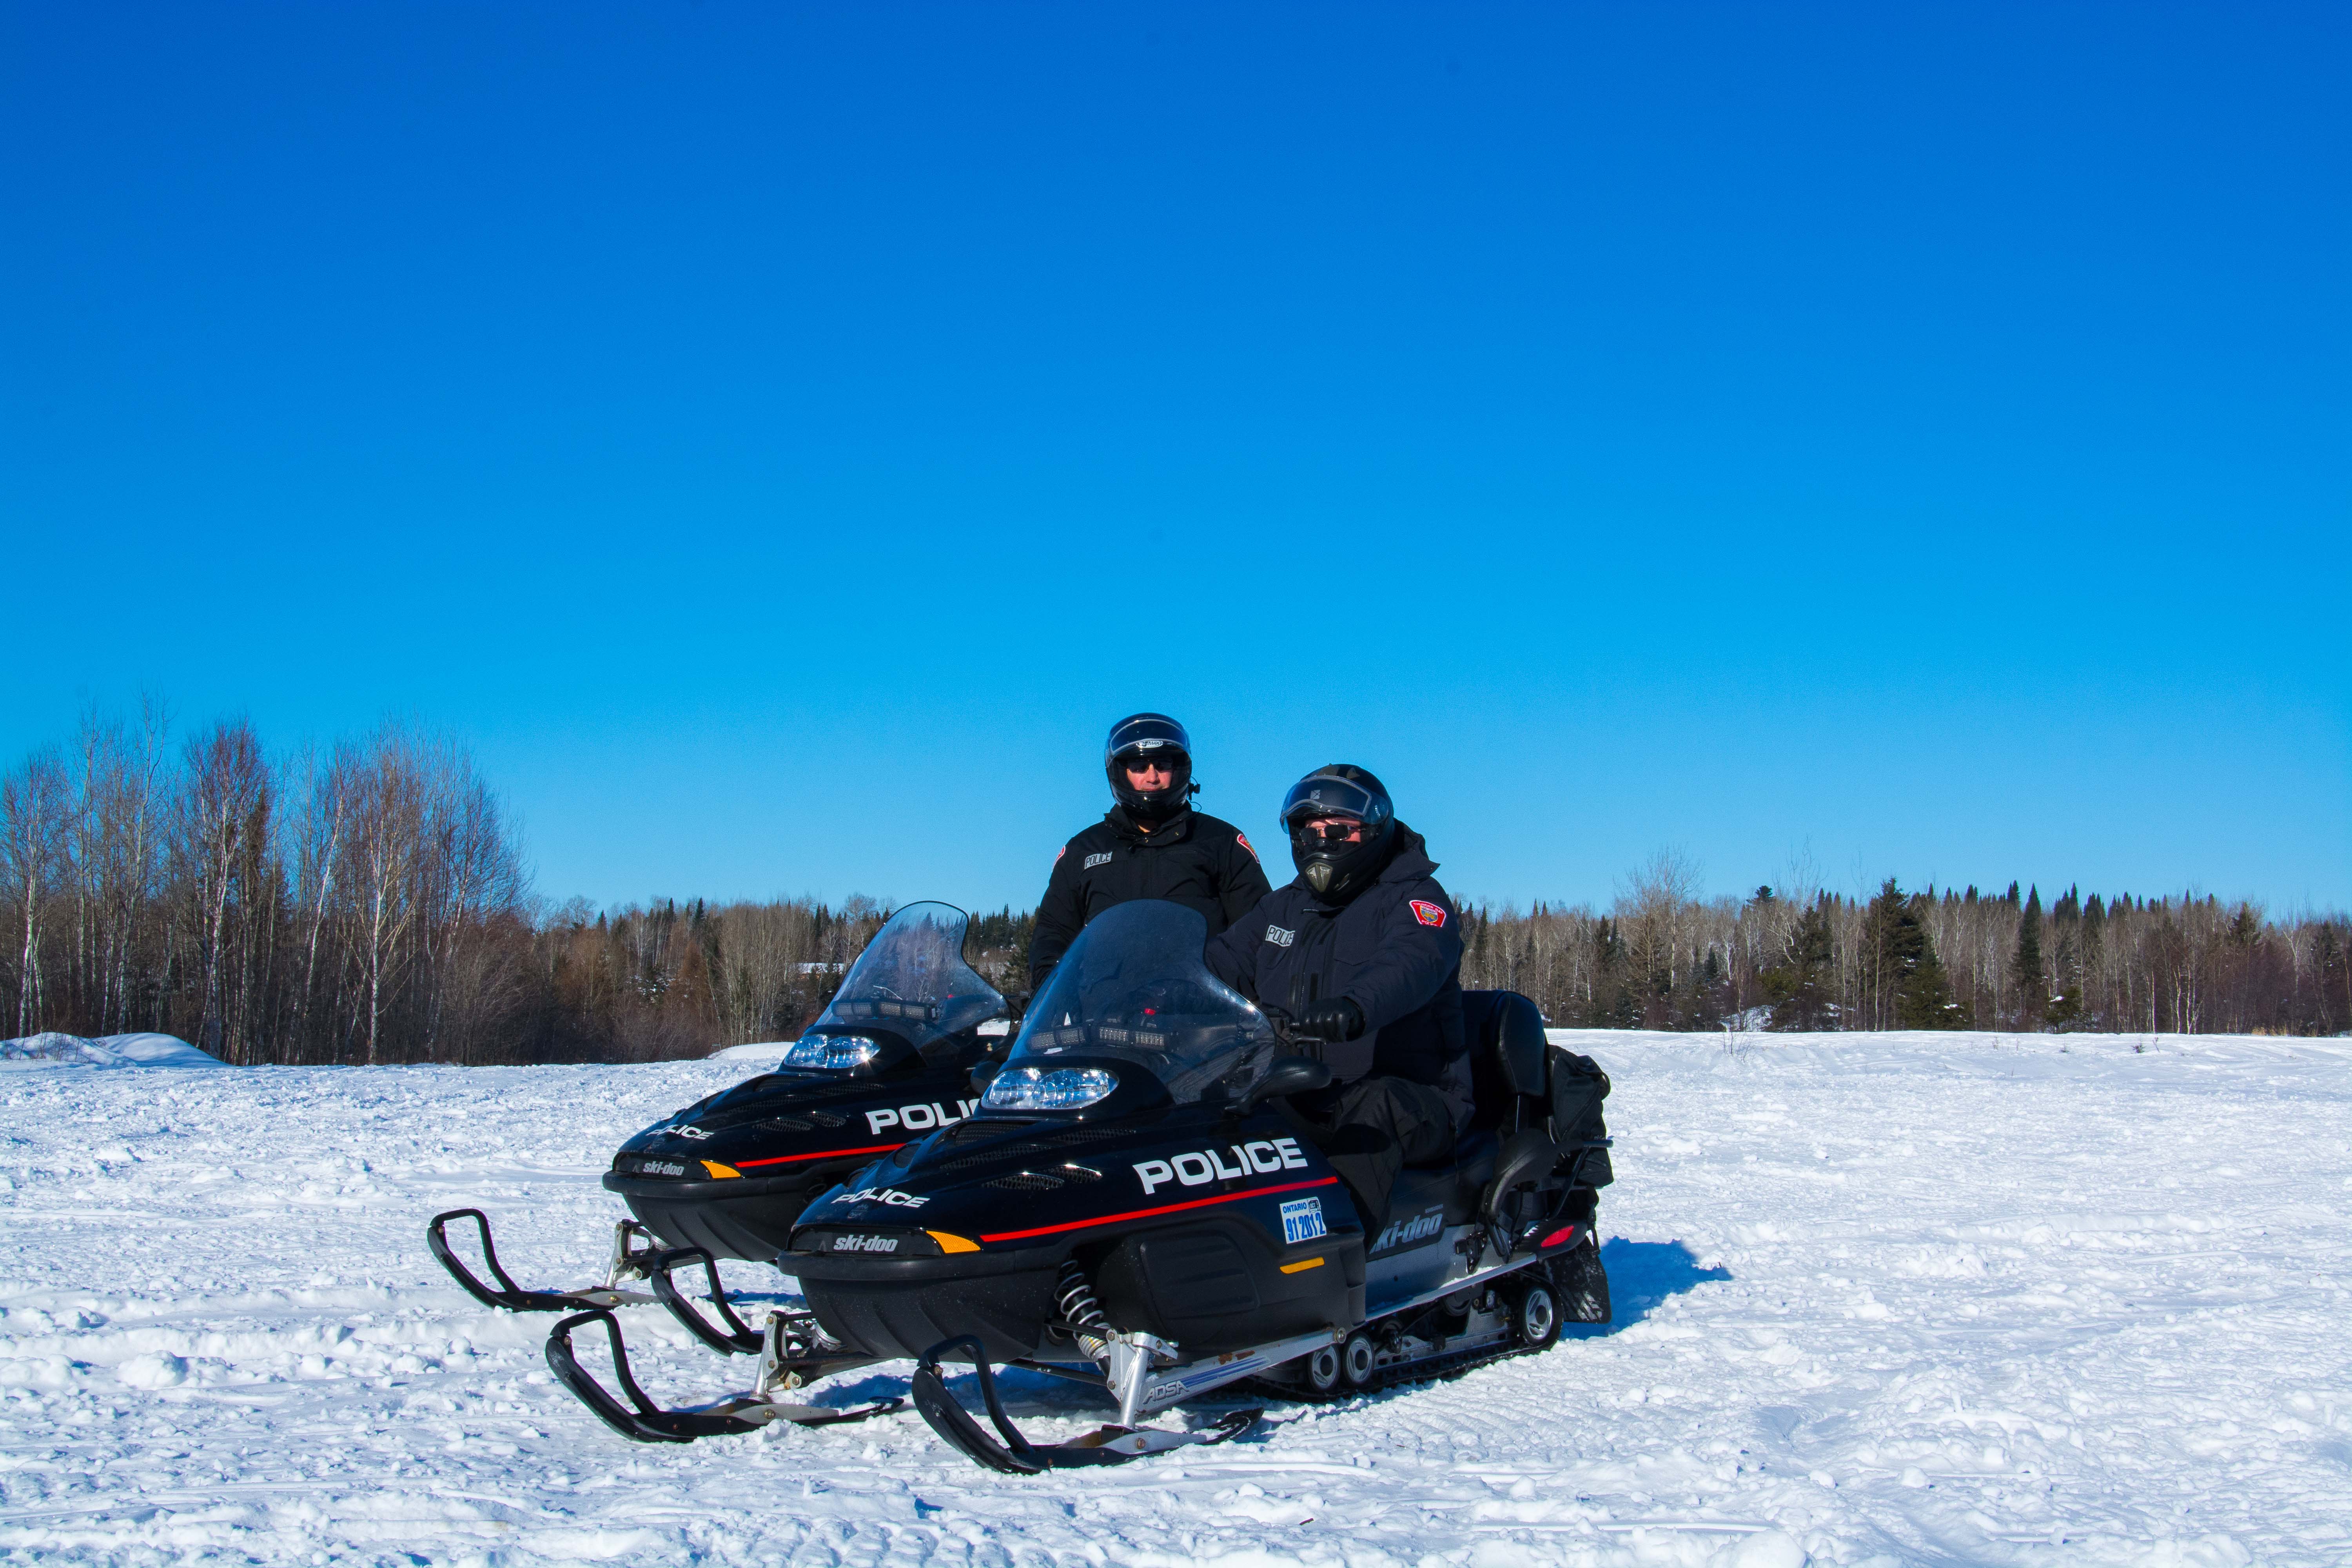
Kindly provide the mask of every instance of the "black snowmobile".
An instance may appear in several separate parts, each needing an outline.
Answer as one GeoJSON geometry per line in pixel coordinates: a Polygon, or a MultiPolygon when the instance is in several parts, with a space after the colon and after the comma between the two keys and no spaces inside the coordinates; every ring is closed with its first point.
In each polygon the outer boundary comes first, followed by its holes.
{"type": "MultiPolygon", "coordinates": [[[[962,957],[967,915],[945,903],[908,904],[886,923],[846,973],[833,1003],[790,1048],[776,1070],[751,1078],[688,1106],[625,1142],[603,1183],[625,1201],[633,1216],[616,1223],[611,1263],[602,1284],[567,1291],[521,1289],[500,1266],[484,1213],[468,1207],[436,1215],[427,1226],[428,1246],[459,1284],[485,1304],[515,1310],[583,1312],[614,1330],[607,1308],[660,1300],[699,1341],[722,1352],[760,1353],[782,1379],[825,1345],[803,1314],[774,1313],[762,1331],[746,1326],[719,1287],[718,1258],[772,1262],[806,1202],[880,1154],[971,1114],[978,1100],[971,1070],[1012,1033],[1006,1001],[962,957]],[[490,1286],[452,1251],[446,1227],[465,1218],[475,1223],[490,1286]],[[707,1279],[716,1324],[677,1290],[671,1273],[698,1267],[707,1279]],[[621,1287],[644,1280],[651,1294],[621,1287]]],[[[564,1341],[582,1319],[558,1326],[564,1341]]]]}
{"type": "Polygon", "coordinates": [[[1466,993],[1479,1115],[1447,1164],[1402,1173],[1381,1231],[1367,1237],[1355,1199],[1283,1100],[1328,1085],[1329,1069],[1286,1046],[1281,1023],[1223,985],[1204,966],[1202,917],[1169,902],[1118,905],[1090,923],[1059,964],[974,1116],[864,1168],[803,1214],[778,1267],[798,1278],[820,1331],[847,1356],[917,1359],[911,1396],[940,1436],[979,1462],[1009,1473],[1115,1461],[1245,1432],[1260,1413],[1240,1410],[1191,1432],[1139,1428],[1139,1417],[1247,1379],[1290,1397],[1331,1398],[1549,1345],[1562,1320],[1607,1321],[1607,1292],[1592,1231],[1597,1187],[1611,1179],[1599,1108],[1607,1080],[1587,1059],[1548,1049],[1536,1007],[1513,993],[1466,993]],[[1005,1415],[990,1363],[997,1360],[1100,1385],[1118,1405],[1118,1423],[1062,1446],[1030,1445],[1005,1415]],[[972,1361],[995,1436],[947,1394],[941,1363],[972,1361]]]}

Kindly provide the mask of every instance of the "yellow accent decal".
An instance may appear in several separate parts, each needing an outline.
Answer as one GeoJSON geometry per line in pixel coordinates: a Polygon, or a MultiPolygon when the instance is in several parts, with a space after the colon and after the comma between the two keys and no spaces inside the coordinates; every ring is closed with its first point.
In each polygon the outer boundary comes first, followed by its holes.
{"type": "Polygon", "coordinates": [[[952,1254],[979,1252],[982,1248],[979,1243],[954,1234],[933,1230],[926,1232],[938,1242],[944,1253],[952,1254]]]}
{"type": "Polygon", "coordinates": [[[729,1164],[718,1162],[706,1160],[700,1162],[712,1179],[740,1178],[742,1173],[729,1164]]]}
{"type": "Polygon", "coordinates": [[[1326,1259],[1321,1256],[1313,1258],[1280,1266],[1280,1271],[1286,1274],[1294,1274],[1322,1266],[1326,1259]]]}

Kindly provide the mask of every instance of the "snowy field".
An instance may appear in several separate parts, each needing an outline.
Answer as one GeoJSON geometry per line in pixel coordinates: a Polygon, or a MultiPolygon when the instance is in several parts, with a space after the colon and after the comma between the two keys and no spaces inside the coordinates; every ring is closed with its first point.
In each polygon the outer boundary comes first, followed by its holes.
{"type": "MultiPolygon", "coordinates": [[[[1338,1406],[1276,1406],[1260,1436],[1105,1471],[1000,1479],[950,1453],[910,1411],[867,1425],[649,1448],[611,1436],[547,1377],[540,1345],[550,1321],[481,1310],[442,1277],[421,1240],[432,1212],[478,1201],[499,1221],[509,1267],[528,1283],[581,1283],[599,1271],[614,1204],[595,1182],[621,1137],[744,1072],[742,1062],[539,1069],[195,1070],[0,1064],[0,1560],[31,1562],[1169,1564],[1709,1563],[2342,1564],[2352,1563],[2352,1044],[2210,1037],[1695,1037],[1575,1034],[1612,1073],[1617,1180],[1601,1211],[1619,1318],[1540,1355],[1338,1406]]],[[[624,1313],[652,1386],[673,1401],[712,1395],[741,1378],[647,1308],[624,1313]]],[[[1034,1435],[1063,1436],[1101,1418],[1078,1392],[1014,1376],[1017,1410],[1034,1435]]],[[[902,1366],[819,1387],[825,1403],[902,1391],[902,1366]]],[[[773,1272],[738,1265],[739,1283],[772,1287],[773,1272]]]]}

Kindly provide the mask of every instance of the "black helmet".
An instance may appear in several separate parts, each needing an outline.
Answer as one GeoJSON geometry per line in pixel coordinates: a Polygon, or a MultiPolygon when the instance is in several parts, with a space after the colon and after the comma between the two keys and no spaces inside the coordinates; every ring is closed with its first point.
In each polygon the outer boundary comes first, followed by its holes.
{"type": "Polygon", "coordinates": [[[1191,739],[1181,724],[1166,715],[1146,712],[1125,717],[1111,728],[1105,745],[1104,768],[1115,798],[1132,818],[1144,822],[1160,822],[1183,812],[1198,786],[1192,782],[1191,739]],[[1162,789],[1147,792],[1135,790],[1127,781],[1123,759],[1165,760],[1171,768],[1171,783],[1162,789]]]}
{"type": "Polygon", "coordinates": [[[1370,771],[1349,764],[1330,764],[1314,771],[1291,787],[1284,800],[1280,820],[1291,841],[1293,862],[1311,889],[1320,898],[1338,902],[1359,891],[1389,860],[1397,829],[1392,805],[1384,786],[1370,771]],[[1304,824],[1321,817],[1345,817],[1362,823],[1360,837],[1352,840],[1309,832],[1304,824]]]}

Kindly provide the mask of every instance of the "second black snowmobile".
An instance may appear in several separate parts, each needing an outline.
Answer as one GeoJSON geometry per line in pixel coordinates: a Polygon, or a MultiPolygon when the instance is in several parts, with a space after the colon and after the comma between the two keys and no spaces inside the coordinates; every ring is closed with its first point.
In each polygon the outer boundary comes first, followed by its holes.
{"type": "Polygon", "coordinates": [[[793,1314],[774,1314],[762,1331],[746,1326],[719,1286],[718,1259],[772,1262],[806,1202],[873,1158],[972,1114],[979,1096],[971,1075],[992,1049],[1002,1054],[1012,1032],[1007,1001],[965,961],[966,914],[945,903],[921,902],[897,910],[848,969],[832,1003],[784,1054],[777,1067],[695,1102],[632,1137],[617,1152],[602,1184],[625,1201],[631,1216],[617,1222],[607,1277],[598,1285],[562,1291],[519,1288],[498,1259],[487,1215],[474,1208],[437,1214],[427,1225],[428,1246],[459,1284],[488,1305],[520,1311],[594,1311],[658,1300],[701,1342],[720,1352],[772,1355],[771,1342],[810,1337],[793,1314]],[[672,1273],[700,1268],[719,1321],[708,1319],[671,1283],[672,1273]],[[449,1226],[472,1221],[489,1283],[452,1248],[449,1226]],[[642,1280],[651,1293],[624,1288],[642,1280]]]}
{"type": "Polygon", "coordinates": [[[1246,1001],[1206,969],[1202,917],[1169,902],[1118,905],[1092,921],[1059,963],[975,1115],[861,1169],[803,1214],[777,1266],[799,1279],[819,1332],[845,1356],[915,1359],[911,1397],[940,1436],[977,1461],[1009,1473],[1119,1460],[1247,1431],[1258,1411],[1229,1411],[1198,1430],[1146,1429],[1141,1417],[1246,1381],[1275,1394],[1319,1400],[1443,1373],[1552,1343],[1562,1321],[1607,1321],[1607,1285],[1592,1232],[1598,1187],[1611,1179],[1600,1108],[1607,1079],[1587,1059],[1549,1047],[1534,1004],[1509,992],[1464,993],[1478,1113],[1447,1162],[1400,1174],[1383,1223],[1369,1234],[1359,1204],[1286,1100],[1328,1085],[1328,1068],[1295,1050],[1280,1017],[1246,1001]],[[1117,1405],[1117,1422],[1066,1444],[1032,1445],[1005,1415],[991,1363],[999,1361],[1095,1384],[1117,1405]],[[971,1361],[993,1435],[948,1394],[945,1367],[971,1361]]]}

